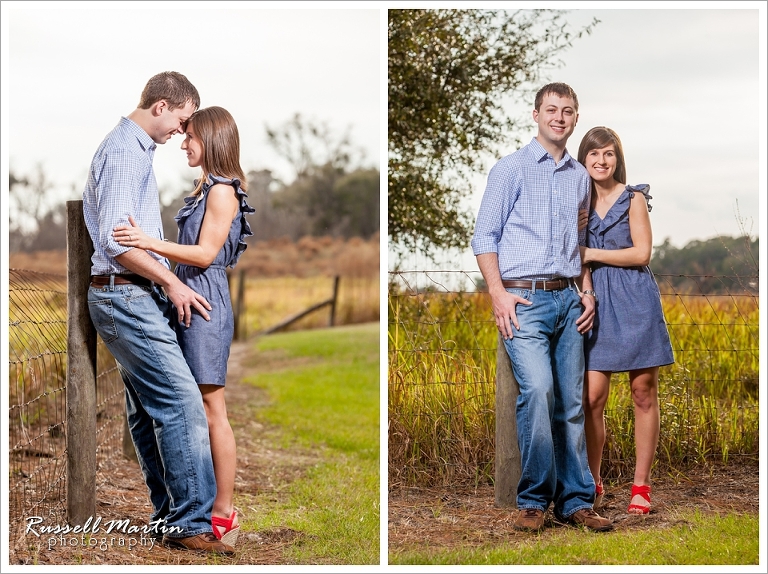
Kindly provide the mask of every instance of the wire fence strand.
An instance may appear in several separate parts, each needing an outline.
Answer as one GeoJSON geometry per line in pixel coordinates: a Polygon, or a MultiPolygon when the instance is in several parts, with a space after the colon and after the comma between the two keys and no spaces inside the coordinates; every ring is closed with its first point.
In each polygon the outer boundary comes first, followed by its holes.
{"type": "MultiPolygon", "coordinates": [[[[66,436],[67,316],[67,277],[11,268],[9,274],[9,380],[8,400],[9,442],[9,540],[11,559],[24,542],[24,528],[29,517],[38,516],[51,523],[64,524],[66,519],[67,463],[66,436]]],[[[97,347],[97,466],[122,454],[122,431],[125,417],[124,388],[112,356],[100,340],[97,347]]]]}

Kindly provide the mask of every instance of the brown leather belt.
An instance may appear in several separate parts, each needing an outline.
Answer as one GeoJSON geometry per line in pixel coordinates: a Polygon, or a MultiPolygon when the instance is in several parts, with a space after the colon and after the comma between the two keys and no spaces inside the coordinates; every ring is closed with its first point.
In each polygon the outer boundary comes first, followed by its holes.
{"type": "Polygon", "coordinates": [[[556,278],[556,279],[536,281],[528,280],[508,280],[502,279],[502,285],[506,288],[512,288],[551,291],[566,289],[570,284],[570,280],[566,278],[556,278]]]}
{"type": "MultiPolygon", "coordinates": [[[[140,275],[134,274],[114,274],[114,284],[117,285],[131,284],[149,287],[153,286],[153,282],[140,275]]],[[[104,286],[110,284],[110,275],[96,275],[90,277],[90,286],[104,286]]]]}

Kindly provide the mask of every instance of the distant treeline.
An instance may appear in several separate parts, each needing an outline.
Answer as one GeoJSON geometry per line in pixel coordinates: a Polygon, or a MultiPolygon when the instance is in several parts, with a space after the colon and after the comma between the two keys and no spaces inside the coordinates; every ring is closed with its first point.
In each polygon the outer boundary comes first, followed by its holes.
{"type": "MultiPolygon", "coordinates": [[[[269,170],[252,171],[247,174],[248,188],[248,203],[257,210],[247,218],[254,235],[248,241],[265,241],[286,237],[295,242],[304,237],[321,237],[326,236],[348,239],[355,237],[370,239],[380,229],[380,175],[377,169],[356,169],[349,172],[327,165],[315,169],[312,173],[300,175],[292,184],[283,185],[274,180],[269,170]]],[[[164,228],[167,238],[175,240],[177,228],[174,218],[184,203],[184,197],[188,193],[181,193],[174,201],[163,207],[162,214],[164,228]]]]}
{"type": "MultiPolygon", "coordinates": [[[[287,186],[274,181],[269,170],[248,172],[248,203],[257,210],[248,218],[254,235],[249,241],[259,241],[287,237],[294,241],[310,236],[325,236],[345,238],[360,237],[368,239],[380,230],[380,188],[379,171],[374,169],[356,169],[348,173],[331,166],[322,166],[310,174],[304,174],[287,186]]],[[[11,199],[15,201],[17,220],[12,215],[9,230],[9,252],[30,252],[63,249],[66,244],[66,208],[63,202],[53,205],[46,201],[45,186],[40,186],[40,179],[47,183],[44,174],[39,173],[31,177],[22,177],[10,172],[11,199]]],[[[176,241],[177,226],[174,218],[184,203],[184,198],[193,188],[188,188],[161,209],[164,231],[167,238],[176,241]]]]}
{"type": "MultiPolygon", "coordinates": [[[[672,246],[668,237],[661,245],[655,246],[650,266],[657,280],[662,294],[676,293],[709,294],[757,295],[759,290],[759,240],[746,234],[736,237],[719,236],[704,240],[693,240],[681,248],[672,246]]],[[[481,276],[476,276],[474,280],[476,289],[480,291],[488,290],[485,281],[481,276]]]]}
{"type": "Polygon", "coordinates": [[[745,293],[758,294],[759,260],[759,239],[745,235],[740,237],[721,236],[703,240],[693,240],[681,248],[673,247],[668,237],[661,245],[655,246],[650,266],[658,281],[663,293],[665,285],[673,286],[676,292],[711,293],[745,293]]]}
{"type": "MultiPolygon", "coordinates": [[[[352,144],[348,132],[338,135],[326,124],[296,116],[276,128],[267,127],[268,140],[274,149],[289,162],[293,170],[293,181],[277,181],[268,169],[247,172],[248,202],[257,211],[248,218],[254,234],[251,241],[287,238],[296,241],[304,237],[362,238],[368,240],[380,230],[380,174],[378,169],[365,166],[364,153],[352,144]]],[[[66,205],[62,200],[54,201],[54,183],[45,172],[41,164],[31,173],[20,173],[11,167],[9,171],[9,252],[29,252],[62,249],[66,246],[66,205]]],[[[177,226],[174,218],[193,188],[191,180],[182,191],[160,190],[161,198],[171,198],[162,208],[164,232],[168,239],[176,240],[177,226]]],[[[72,196],[79,196],[85,181],[72,185],[72,196]]]]}
{"type": "MultiPolygon", "coordinates": [[[[249,219],[253,233],[252,241],[265,241],[287,237],[296,242],[303,237],[370,238],[379,231],[380,190],[379,169],[364,166],[364,154],[353,145],[347,133],[339,135],[324,123],[304,119],[297,113],[292,119],[275,128],[267,128],[269,143],[292,165],[294,181],[277,181],[270,170],[250,171],[246,176],[248,188],[248,203],[257,210],[249,219]]],[[[54,185],[40,164],[32,173],[19,173],[11,167],[9,171],[9,251],[14,252],[45,251],[64,248],[66,244],[66,204],[52,200],[54,185]]],[[[193,187],[191,180],[186,189],[176,192],[160,188],[160,197],[167,200],[162,207],[163,227],[167,238],[175,241],[177,234],[175,217],[193,187]]],[[[72,185],[72,196],[78,197],[85,182],[72,185]]]]}

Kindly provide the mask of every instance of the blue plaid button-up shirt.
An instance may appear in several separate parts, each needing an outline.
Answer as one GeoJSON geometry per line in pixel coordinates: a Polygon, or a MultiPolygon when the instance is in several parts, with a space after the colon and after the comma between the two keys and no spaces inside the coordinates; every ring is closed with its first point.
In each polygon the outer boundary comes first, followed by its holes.
{"type": "Polygon", "coordinates": [[[525,279],[538,280],[559,277],[578,277],[581,271],[579,245],[585,245],[586,230],[578,231],[578,210],[590,208],[590,180],[586,169],[566,152],[556,165],[554,159],[534,137],[529,144],[498,161],[491,169],[479,210],[471,245],[475,255],[494,252],[498,255],[500,272],[503,279],[525,279]]]}
{"type": "MultiPolygon", "coordinates": [[[[105,138],[94,155],[83,194],[84,219],[94,245],[91,274],[98,275],[130,272],[116,261],[115,257],[132,249],[118,244],[111,235],[116,225],[129,224],[128,216],[132,215],[144,232],[151,237],[163,239],[163,233],[158,190],[152,164],[156,144],[142,128],[123,116],[119,123],[105,138]]],[[[147,252],[169,269],[168,260],[151,252],[147,252]]]]}

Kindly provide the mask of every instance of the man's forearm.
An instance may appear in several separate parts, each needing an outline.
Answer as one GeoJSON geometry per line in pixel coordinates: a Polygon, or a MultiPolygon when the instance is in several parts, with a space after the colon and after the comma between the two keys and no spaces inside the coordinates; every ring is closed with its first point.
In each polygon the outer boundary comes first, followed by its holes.
{"type": "Polygon", "coordinates": [[[148,279],[164,287],[168,285],[173,281],[178,280],[174,274],[145,251],[141,249],[134,248],[120,255],[115,258],[120,264],[131,271],[148,279]]]}
{"type": "Polygon", "coordinates": [[[477,255],[476,257],[479,269],[485,280],[489,293],[494,293],[500,290],[504,290],[502,283],[502,278],[500,273],[497,253],[491,252],[477,255]]]}
{"type": "Polygon", "coordinates": [[[591,271],[589,265],[582,265],[580,274],[578,280],[578,285],[581,291],[593,289],[591,278],[591,271]]]}

